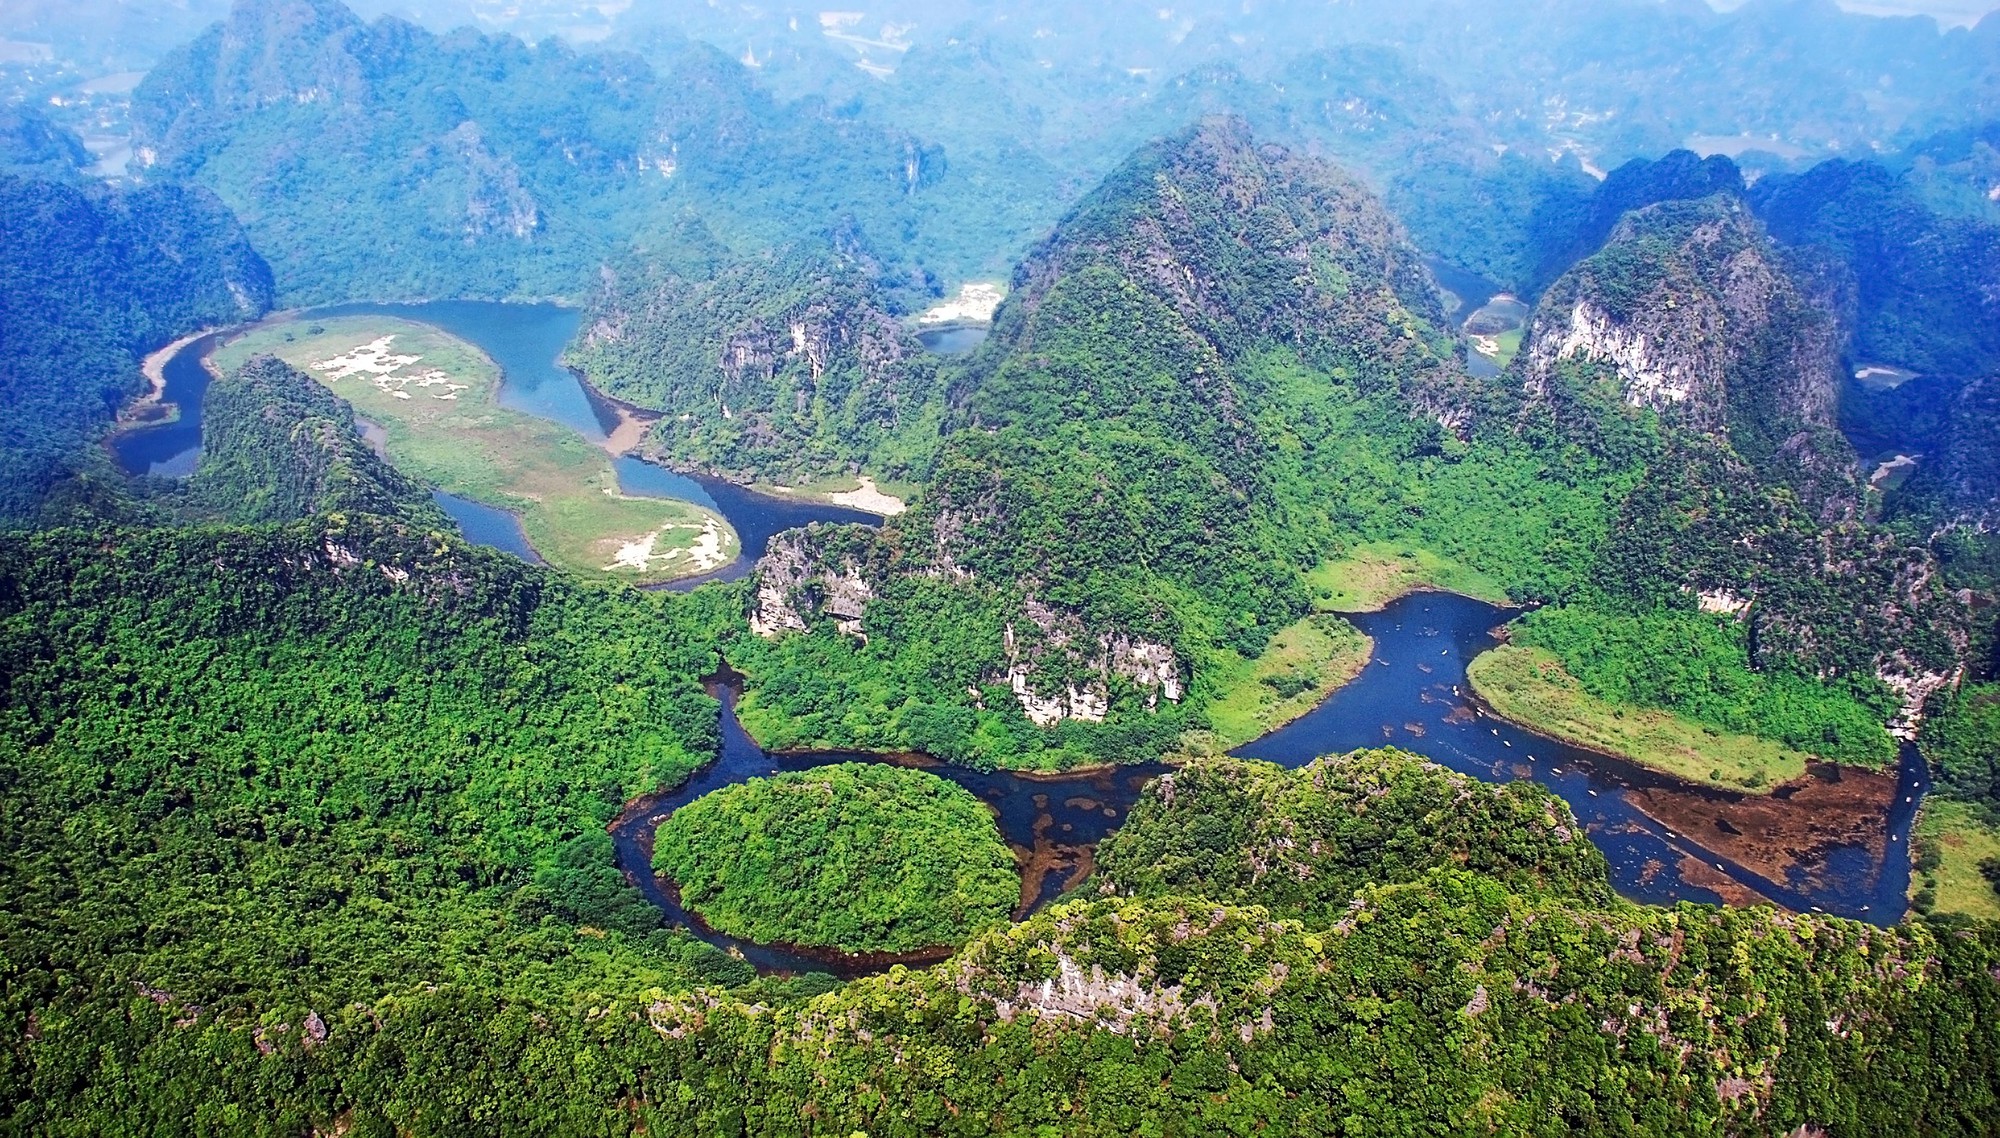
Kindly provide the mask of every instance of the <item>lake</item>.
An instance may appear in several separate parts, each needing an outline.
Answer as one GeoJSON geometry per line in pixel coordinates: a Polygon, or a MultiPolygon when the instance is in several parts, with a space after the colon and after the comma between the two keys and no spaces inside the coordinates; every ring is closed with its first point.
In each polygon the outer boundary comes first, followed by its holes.
{"type": "MultiPolygon", "coordinates": [[[[557,305],[469,301],[439,301],[411,304],[347,304],[312,310],[304,316],[390,316],[435,326],[482,349],[502,370],[499,399],[503,406],[567,425],[600,445],[620,423],[617,406],[591,392],[559,358],[579,327],[581,312],[557,305]]],[[[849,508],[758,493],[723,479],[677,473],[627,455],[613,459],[622,492],[630,495],[690,501],[719,512],[739,534],[742,553],[733,563],[710,574],[671,583],[668,588],[685,589],[710,581],[738,579],[748,574],[774,534],[814,522],[880,524],[880,516],[849,508]]],[[[181,410],[178,422],[131,431],[111,440],[115,457],[127,473],[180,477],[191,473],[199,456],[201,407],[210,377],[203,362],[224,333],[194,341],[165,363],[163,400],[181,410]]],[[[512,513],[453,495],[433,495],[470,541],[539,562],[512,513]]]]}

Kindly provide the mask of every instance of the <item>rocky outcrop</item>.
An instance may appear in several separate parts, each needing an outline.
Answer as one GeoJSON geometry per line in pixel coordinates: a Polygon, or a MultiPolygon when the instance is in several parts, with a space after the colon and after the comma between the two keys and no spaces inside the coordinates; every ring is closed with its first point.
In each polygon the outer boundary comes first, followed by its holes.
{"type": "Polygon", "coordinates": [[[1011,689],[1027,717],[1038,726],[1050,727],[1066,719],[1100,722],[1107,716],[1116,684],[1137,690],[1151,711],[1163,700],[1177,703],[1185,692],[1180,665],[1171,646],[1113,630],[1090,635],[1080,618],[1029,598],[1021,606],[1021,620],[1008,624],[1002,641],[1008,666],[1002,680],[1011,689]]]}
{"type": "Polygon", "coordinates": [[[822,619],[832,619],[841,632],[867,641],[863,621],[868,603],[878,595],[866,574],[873,535],[864,527],[825,527],[817,525],[776,535],[752,572],[755,584],[749,623],[754,633],[768,638],[808,631],[822,619]]]}
{"type": "Polygon", "coordinates": [[[1602,251],[1580,263],[1544,295],[1531,327],[1521,380],[1530,413],[1550,412],[1560,421],[1582,413],[1576,404],[1588,400],[1589,375],[1607,376],[1624,406],[1656,413],[1666,425],[1724,439],[1746,460],[1770,473],[1796,470],[1808,482],[1834,470],[1843,486],[1820,488],[1846,511],[1855,499],[1851,452],[1836,432],[1842,333],[1830,301],[1809,291],[1735,197],[1719,196],[1699,201],[1665,203],[1626,216],[1602,251]]]}
{"type": "MultiPolygon", "coordinates": [[[[1186,692],[1183,665],[1170,645],[1117,629],[1091,630],[1079,616],[1029,597],[1020,600],[1001,630],[997,669],[983,676],[981,683],[1007,687],[1032,723],[1047,728],[1067,720],[1102,722],[1120,697],[1135,695],[1147,711],[1181,700],[1186,692]]],[[[882,596],[895,574],[937,575],[931,567],[895,560],[889,544],[894,540],[864,526],[813,526],[777,535],[753,571],[753,594],[748,619],[754,633],[768,638],[807,633],[826,622],[867,643],[867,606],[882,596]]],[[[961,588],[982,590],[987,587],[965,575],[948,579],[961,588]]],[[[984,693],[976,686],[967,693],[977,706],[984,693]]]]}
{"type": "Polygon", "coordinates": [[[566,357],[600,390],[637,405],[667,411],[645,443],[646,452],[671,465],[707,469],[733,477],[783,482],[868,469],[894,476],[906,458],[873,460],[874,449],[891,436],[918,425],[940,395],[936,364],[892,314],[861,267],[828,259],[778,259],[723,264],[696,276],[661,269],[605,273],[584,332],[566,357]]]}
{"type": "Polygon", "coordinates": [[[534,199],[522,183],[519,167],[510,159],[496,156],[488,147],[477,123],[467,120],[445,136],[443,147],[459,167],[465,180],[463,230],[468,239],[502,236],[522,240],[532,237],[541,224],[541,215],[534,199]]]}

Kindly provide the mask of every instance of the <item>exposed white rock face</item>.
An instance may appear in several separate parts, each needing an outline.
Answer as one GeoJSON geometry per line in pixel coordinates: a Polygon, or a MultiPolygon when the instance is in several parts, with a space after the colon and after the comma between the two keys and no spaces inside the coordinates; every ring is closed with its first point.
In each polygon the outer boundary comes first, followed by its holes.
{"type": "Polygon", "coordinates": [[[1963,676],[1963,667],[1954,668],[1949,672],[1928,671],[1899,650],[1878,662],[1876,675],[1899,699],[1899,710],[1888,726],[1890,734],[1901,740],[1914,740],[1921,727],[1926,704],[1933,695],[1957,684],[1963,676]]]}
{"type": "Polygon", "coordinates": [[[1717,589],[1698,593],[1698,600],[1701,611],[1705,613],[1739,616],[1748,611],[1752,603],[1750,599],[1739,597],[1727,589],[1717,589]]]}
{"type": "Polygon", "coordinates": [[[1066,719],[1101,722],[1109,712],[1112,681],[1115,677],[1145,691],[1148,710],[1156,708],[1161,698],[1178,703],[1185,691],[1179,664],[1170,645],[1136,639],[1120,631],[1088,637],[1079,618],[1029,598],[1022,610],[1034,632],[1033,643],[1026,643],[1011,623],[1003,632],[1003,647],[1009,662],[1004,678],[1030,721],[1041,727],[1052,727],[1066,719]],[[1043,695],[1033,683],[1041,660],[1057,652],[1096,676],[1081,683],[1065,682],[1061,692],[1043,695]]]}
{"type": "Polygon", "coordinates": [[[830,616],[842,633],[867,641],[862,622],[867,603],[875,598],[875,590],[852,560],[843,559],[838,567],[827,566],[810,543],[809,531],[791,531],[775,537],[754,570],[757,586],[749,623],[754,633],[771,639],[789,632],[807,632],[814,620],[830,616]]]}
{"type": "MultiPolygon", "coordinates": [[[[1666,227],[1672,246],[1640,253],[1651,271],[1641,287],[1616,263],[1585,260],[1548,291],[1530,329],[1524,390],[1532,403],[1550,400],[1558,386],[1558,364],[1574,359],[1608,366],[1627,405],[1657,411],[1678,425],[1717,435],[1751,423],[1784,437],[1805,430],[1834,429],[1841,380],[1839,327],[1829,303],[1794,279],[1771,244],[1742,207],[1717,205],[1713,213],[1684,228],[1666,227]]],[[[1659,239],[1657,207],[1623,221],[1606,248],[1659,239]]]]}
{"type": "Polygon", "coordinates": [[[1627,404],[1658,410],[1686,402],[1694,392],[1698,381],[1691,371],[1695,361],[1670,359],[1659,353],[1659,344],[1649,344],[1645,331],[1617,323],[1610,314],[1588,300],[1579,300],[1572,306],[1567,332],[1552,346],[1557,360],[1580,356],[1614,366],[1620,374],[1627,404]]]}

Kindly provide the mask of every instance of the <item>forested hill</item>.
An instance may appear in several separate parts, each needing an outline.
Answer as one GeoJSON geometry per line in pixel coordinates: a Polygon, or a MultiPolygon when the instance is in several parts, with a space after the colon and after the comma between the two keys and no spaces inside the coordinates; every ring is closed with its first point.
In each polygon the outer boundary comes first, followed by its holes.
{"type": "Polygon", "coordinates": [[[635,246],[670,247],[688,210],[744,250],[806,235],[868,252],[891,279],[925,288],[908,239],[929,207],[944,159],[913,136],[834,113],[817,101],[781,106],[755,85],[744,67],[704,44],[683,44],[653,65],[619,52],[579,54],[554,37],[532,47],[516,39],[460,33],[439,36],[391,17],[366,25],[337,0],[239,0],[228,19],[159,63],[133,97],[135,147],[148,176],[185,176],[214,189],[237,213],[274,266],[287,300],[584,295],[600,263],[635,246]]]}
{"type": "MultiPolygon", "coordinates": [[[[1834,426],[1844,332],[1835,285],[1772,243],[1736,194],[1661,203],[1622,216],[1601,248],[1552,286],[1517,365],[1497,381],[1471,380],[1416,253],[1375,199],[1332,168],[1255,142],[1239,120],[1216,119],[1143,150],[1086,198],[1021,267],[988,343],[952,376],[945,432],[915,507],[876,534],[811,534],[780,544],[762,567],[752,623],[770,637],[731,652],[753,679],[745,714],[775,742],[924,749],[951,757],[1038,763],[1198,746],[1219,676],[1264,653],[1312,606],[1311,571],[1364,541],[1413,545],[1479,571],[1520,600],[1555,603],[1534,634],[1605,699],[1669,709],[1827,757],[1881,764],[1894,756],[1889,720],[1909,722],[1964,658],[1967,614],[1923,544],[1873,525],[1853,454],[1834,426]],[[940,672],[936,645],[956,645],[940,672]]],[[[1695,169],[1668,184],[1707,184],[1714,172],[1695,169]]]]}
{"type": "Polygon", "coordinates": [[[1306,570],[1359,540],[1409,531],[1405,493],[1432,498],[1429,522],[1441,547],[1475,544],[1531,593],[1576,568],[1551,563],[1543,510],[1556,497],[1576,520],[1603,509],[1598,487],[1533,487],[1534,470],[1511,443],[1473,478],[1458,434],[1478,399],[1418,257],[1379,202],[1332,167],[1257,143],[1240,121],[1215,118],[1141,151],[1082,203],[1020,269],[988,343],[955,375],[945,429],[919,502],[876,534],[811,534],[776,547],[763,569],[753,624],[774,637],[731,651],[754,681],[745,713],[777,741],[925,749],[957,758],[1018,763],[1137,758],[1175,747],[1182,732],[1199,726],[1210,668],[1262,653],[1273,635],[1307,613],[1306,570]],[[1537,521],[1473,530],[1462,523],[1508,497],[1537,521]],[[867,641],[852,651],[824,618],[860,607],[867,641]]]}
{"type": "Polygon", "coordinates": [[[719,249],[691,263],[630,265],[605,270],[586,325],[565,358],[595,386],[618,398],[666,413],[645,440],[645,450],[669,464],[698,466],[740,478],[794,484],[857,467],[899,480],[922,472],[936,443],[942,402],[939,364],[891,313],[868,264],[848,256],[791,248],[736,260],[719,249]]]}
{"type": "Polygon", "coordinates": [[[371,514],[449,533],[453,523],[432,501],[427,490],[388,464],[360,437],[352,407],[322,384],[272,356],[254,358],[230,374],[211,383],[204,400],[203,445],[199,464],[182,497],[196,513],[238,524],[296,521],[317,514],[371,514]]]}
{"type": "Polygon", "coordinates": [[[0,524],[31,521],[43,496],[68,475],[105,463],[87,450],[112,421],[117,405],[140,389],[139,357],[187,332],[257,316],[271,306],[273,289],[270,272],[228,210],[206,190],[170,184],[126,190],[0,175],[0,388],[0,524]]]}
{"type": "Polygon", "coordinates": [[[1599,607],[1649,614],[1696,607],[1732,616],[1755,667],[1887,683],[1904,717],[1913,719],[1931,693],[1951,683],[1965,652],[1968,611],[1943,585],[1929,549],[1868,522],[1853,450],[1835,428],[1844,330],[1832,300],[1802,266],[1768,238],[1736,196],[1723,194],[1695,201],[1662,203],[1627,215],[1604,248],[1579,264],[1544,295],[1515,373],[1524,398],[1523,431],[1549,431],[1624,463],[1637,459],[1640,474],[1606,539],[1593,587],[1599,607]]]}

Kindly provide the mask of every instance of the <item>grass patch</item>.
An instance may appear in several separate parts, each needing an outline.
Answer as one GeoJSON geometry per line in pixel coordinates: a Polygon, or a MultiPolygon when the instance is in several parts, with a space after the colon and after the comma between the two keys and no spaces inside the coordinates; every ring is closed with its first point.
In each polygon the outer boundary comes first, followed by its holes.
{"type": "Polygon", "coordinates": [[[1306,576],[1316,609],[1328,612],[1372,612],[1411,592],[1432,588],[1457,593],[1492,603],[1506,602],[1506,590],[1490,576],[1430,552],[1385,541],[1358,545],[1343,558],[1321,564],[1306,576]]]}
{"type": "Polygon", "coordinates": [[[1257,738],[1307,713],[1364,669],[1372,651],[1371,640],[1350,624],[1331,613],[1316,613],[1278,632],[1255,660],[1235,659],[1214,669],[1216,694],[1207,711],[1220,749],[1226,750],[1257,738]]]}
{"type": "Polygon", "coordinates": [[[1555,654],[1536,648],[1502,646],[1476,657],[1468,667],[1468,678],[1481,698],[1506,719],[1562,741],[1611,754],[1690,782],[1761,794],[1802,775],[1811,756],[1770,741],[1722,731],[1665,711],[1615,705],[1590,695],[1565,671],[1555,654]]]}
{"type": "Polygon", "coordinates": [[[534,549],[552,564],[575,571],[641,583],[665,581],[725,566],[740,550],[737,535],[720,516],[689,503],[626,496],[620,491],[609,455],[563,424],[502,407],[498,402],[499,368],[476,347],[428,325],[384,316],[291,319],[264,325],[218,350],[214,362],[227,371],[259,354],[273,354],[325,384],[386,433],[385,453],[396,467],[447,492],[516,512],[534,549]]]}
{"type": "Polygon", "coordinates": [[[1985,859],[2000,859],[2000,825],[1994,825],[1991,814],[1970,803],[1934,797],[1926,800],[1916,833],[1917,861],[1911,883],[1913,904],[1920,912],[1957,914],[2000,921],[2000,893],[1979,868],[1985,859]]]}

